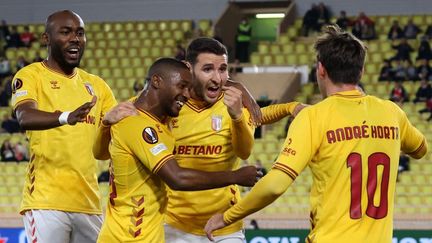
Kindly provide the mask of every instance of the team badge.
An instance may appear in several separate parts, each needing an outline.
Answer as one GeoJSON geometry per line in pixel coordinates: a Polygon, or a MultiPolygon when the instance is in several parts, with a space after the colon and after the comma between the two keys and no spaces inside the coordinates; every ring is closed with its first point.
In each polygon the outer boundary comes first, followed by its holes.
{"type": "Polygon", "coordinates": [[[158,142],[158,136],[156,130],[151,127],[147,127],[143,130],[142,135],[143,139],[148,143],[150,144],[154,144],[158,142]]]}
{"type": "Polygon", "coordinates": [[[220,115],[213,115],[211,121],[211,126],[213,130],[217,132],[221,130],[222,128],[222,116],[220,115]]]}
{"type": "Polygon", "coordinates": [[[91,84],[90,83],[86,83],[84,84],[87,91],[91,96],[94,96],[95,94],[94,90],[91,84]]]}
{"type": "Polygon", "coordinates": [[[12,94],[15,94],[17,90],[19,90],[23,85],[23,81],[21,79],[17,78],[12,82],[12,94]]]}

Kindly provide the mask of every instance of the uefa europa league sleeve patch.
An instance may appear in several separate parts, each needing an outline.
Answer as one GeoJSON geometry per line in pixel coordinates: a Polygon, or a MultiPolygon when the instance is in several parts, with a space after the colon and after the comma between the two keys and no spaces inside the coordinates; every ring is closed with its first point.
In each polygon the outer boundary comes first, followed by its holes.
{"type": "Polygon", "coordinates": [[[15,94],[17,90],[19,90],[23,85],[23,81],[21,79],[17,78],[12,82],[12,93],[15,94]]]}
{"type": "Polygon", "coordinates": [[[154,144],[158,142],[158,136],[156,130],[151,127],[147,127],[143,129],[142,136],[144,140],[145,141],[150,144],[154,144]]]}

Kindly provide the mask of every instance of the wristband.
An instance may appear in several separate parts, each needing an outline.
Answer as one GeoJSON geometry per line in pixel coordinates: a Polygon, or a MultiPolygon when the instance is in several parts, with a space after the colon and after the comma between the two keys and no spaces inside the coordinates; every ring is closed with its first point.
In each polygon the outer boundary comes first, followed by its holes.
{"type": "Polygon", "coordinates": [[[67,111],[63,112],[62,112],[59,117],[58,119],[60,124],[62,125],[67,124],[68,124],[68,117],[71,112],[67,111]]]}

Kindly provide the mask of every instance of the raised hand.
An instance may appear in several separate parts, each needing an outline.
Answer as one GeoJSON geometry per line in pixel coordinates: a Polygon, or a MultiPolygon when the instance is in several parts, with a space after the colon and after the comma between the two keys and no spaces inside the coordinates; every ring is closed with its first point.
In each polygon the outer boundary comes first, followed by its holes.
{"type": "Polygon", "coordinates": [[[235,175],[236,180],[236,184],[249,187],[253,186],[263,175],[262,171],[258,168],[252,165],[253,166],[245,166],[233,172],[235,175]]]}
{"type": "Polygon", "coordinates": [[[251,94],[247,88],[240,82],[229,79],[228,79],[225,85],[226,86],[230,86],[234,87],[242,92],[242,103],[244,107],[246,107],[251,115],[252,121],[254,125],[258,126],[261,124],[262,116],[260,108],[256,101],[251,94]]]}
{"type": "Polygon", "coordinates": [[[102,122],[105,125],[112,125],[117,123],[123,119],[129,116],[137,115],[138,114],[137,110],[133,104],[133,103],[129,101],[119,103],[117,106],[114,107],[104,115],[102,122]]]}
{"type": "Polygon", "coordinates": [[[214,241],[214,239],[212,233],[214,231],[222,228],[226,226],[225,222],[223,220],[223,214],[215,214],[208,220],[204,228],[205,234],[206,232],[207,237],[210,241],[214,241]]]}
{"type": "Polygon", "coordinates": [[[222,88],[224,92],[224,104],[227,106],[229,114],[232,119],[237,119],[241,117],[243,104],[242,103],[242,92],[238,89],[232,86],[223,86],[222,88]]]}
{"type": "Polygon", "coordinates": [[[92,100],[89,102],[87,102],[85,103],[69,114],[67,121],[69,125],[74,125],[78,122],[81,122],[85,121],[86,117],[94,105],[96,104],[97,98],[96,96],[93,96],[92,100]]]}

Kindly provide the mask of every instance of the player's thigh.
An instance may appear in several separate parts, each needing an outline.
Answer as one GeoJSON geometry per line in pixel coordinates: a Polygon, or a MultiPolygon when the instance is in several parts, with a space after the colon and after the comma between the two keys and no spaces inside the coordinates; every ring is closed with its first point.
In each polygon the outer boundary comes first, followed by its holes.
{"type": "Polygon", "coordinates": [[[70,234],[72,230],[71,223],[67,213],[62,211],[50,210],[30,210],[25,212],[23,219],[28,242],[49,243],[69,243],[70,239],[70,234]]]}
{"type": "Polygon", "coordinates": [[[227,235],[219,236],[215,236],[214,238],[216,243],[244,243],[246,242],[244,232],[245,231],[241,230],[227,235]]]}
{"type": "Polygon", "coordinates": [[[182,231],[167,224],[164,225],[165,235],[165,242],[168,243],[205,243],[209,242],[206,237],[201,236],[192,234],[182,231]]]}
{"type": "Polygon", "coordinates": [[[71,236],[71,243],[95,243],[101,228],[103,220],[102,215],[89,214],[79,213],[70,213],[70,218],[71,216],[73,230],[71,236]]]}

